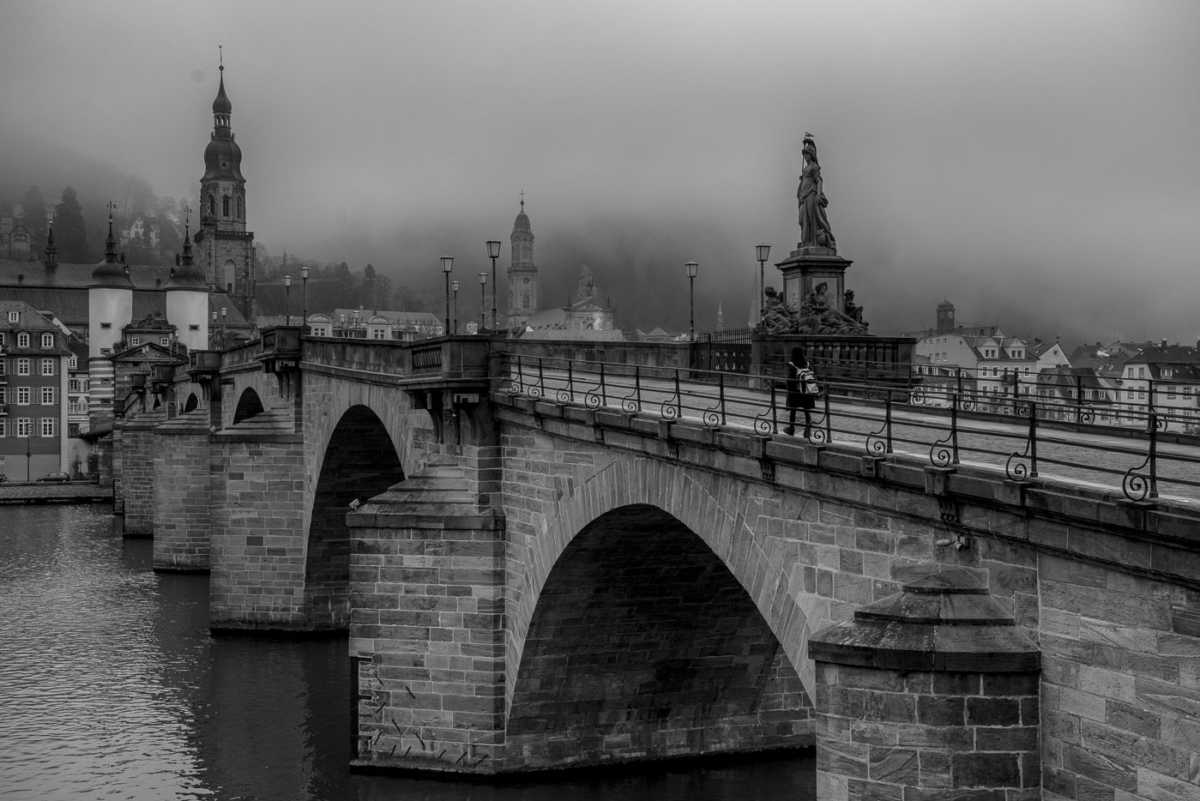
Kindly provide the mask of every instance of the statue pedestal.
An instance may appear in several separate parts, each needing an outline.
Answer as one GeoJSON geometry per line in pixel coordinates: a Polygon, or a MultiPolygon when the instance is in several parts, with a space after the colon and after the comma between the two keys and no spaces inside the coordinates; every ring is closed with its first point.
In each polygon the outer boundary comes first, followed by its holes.
{"type": "Polygon", "coordinates": [[[827,284],[826,297],[829,307],[840,313],[845,313],[844,286],[844,272],[853,262],[838,256],[833,248],[809,246],[793,250],[784,261],[779,262],[776,266],[783,274],[784,300],[789,307],[797,310],[821,282],[827,284]]]}

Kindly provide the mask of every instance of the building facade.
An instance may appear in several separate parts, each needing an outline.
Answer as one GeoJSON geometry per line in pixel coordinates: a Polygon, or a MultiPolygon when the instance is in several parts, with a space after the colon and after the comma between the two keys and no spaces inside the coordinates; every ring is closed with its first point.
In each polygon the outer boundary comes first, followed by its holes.
{"type": "Polygon", "coordinates": [[[64,471],[68,460],[68,362],[71,355],[63,334],[49,319],[27,304],[19,301],[0,301],[0,470],[11,480],[34,480],[48,473],[64,471]]]}

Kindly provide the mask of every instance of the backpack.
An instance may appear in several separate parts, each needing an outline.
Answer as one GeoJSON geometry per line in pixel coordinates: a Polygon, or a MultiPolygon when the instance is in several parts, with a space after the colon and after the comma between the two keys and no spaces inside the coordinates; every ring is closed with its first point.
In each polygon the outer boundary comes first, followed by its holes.
{"type": "Polygon", "coordinates": [[[820,391],[818,383],[812,370],[808,368],[799,368],[797,371],[797,376],[800,392],[806,395],[818,395],[820,391]]]}

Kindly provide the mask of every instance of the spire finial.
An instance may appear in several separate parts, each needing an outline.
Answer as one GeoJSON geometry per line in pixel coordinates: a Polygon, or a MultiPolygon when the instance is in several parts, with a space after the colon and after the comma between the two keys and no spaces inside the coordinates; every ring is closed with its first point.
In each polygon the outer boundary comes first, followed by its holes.
{"type": "Polygon", "coordinates": [[[525,191],[523,187],[520,192],[520,201],[521,211],[524,211],[525,202],[524,197],[525,199],[525,191]]]}
{"type": "Polygon", "coordinates": [[[105,253],[106,261],[112,263],[116,263],[116,244],[113,229],[113,211],[117,205],[115,201],[110,200],[107,204],[108,214],[108,230],[106,240],[106,249],[105,253]]]}
{"type": "Polygon", "coordinates": [[[219,72],[223,73],[223,45],[219,43],[218,47],[219,53],[219,72]]]}
{"type": "Polygon", "coordinates": [[[185,233],[181,263],[185,266],[189,266],[193,264],[190,233],[190,206],[185,206],[185,233]]]}

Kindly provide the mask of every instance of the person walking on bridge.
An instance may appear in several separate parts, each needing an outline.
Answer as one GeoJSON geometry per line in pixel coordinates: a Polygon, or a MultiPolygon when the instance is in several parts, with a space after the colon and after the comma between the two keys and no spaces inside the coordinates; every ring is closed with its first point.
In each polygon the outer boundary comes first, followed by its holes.
{"type": "Polygon", "coordinates": [[[790,436],[794,436],[797,409],[802,410],[804,415],[804,425],[803,436],[809,439],[811,431],[811,411],[814,407],[819,388],[815,375],[810,366],[808,361],[800,347],[793,347],[787,367],[786,400],[789,421],[784,433],[790,436]]]}

